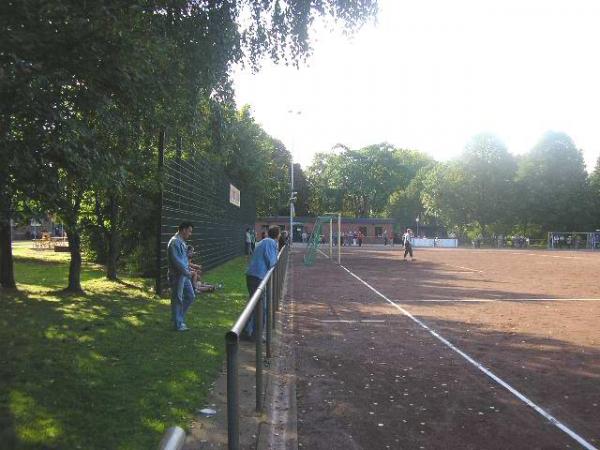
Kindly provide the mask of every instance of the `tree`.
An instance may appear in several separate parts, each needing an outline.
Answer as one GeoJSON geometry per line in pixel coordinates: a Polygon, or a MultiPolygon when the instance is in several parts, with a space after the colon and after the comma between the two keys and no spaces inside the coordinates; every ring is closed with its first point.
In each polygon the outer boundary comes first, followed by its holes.
{"type": "Polygon", "coordinates": [[[309,214],[310,188],[305,174],[300,164],[296,163],[293,165],[294,175],[294,189],[297,193],[297,199],[295,203],[295,212],[297,216],[305,216],[309,214]]]}
{"type": "MultiPolygon", "coordinates": [[[[179,137],[189,136],[201,151],[212,154],[232,172],[247,173],[235,166],[266,156],[233,163],[230,155],[222,155],[226,134],[224,117],[232,108],[233,98],[229,75],[232,64],[244,61],[256,68],[265,56],[277,61],[296,63],[310,54],[309,27],[317,16],[331,16],[349,30],[355,29],[376,11],[376,0],[322,0],[311,2],[255,2],[250,0],[158,2],[112,0],[97,2],[24,0],[0,3],[0,30],[5,38],[0,44],[0,125],[2,154],[7,156],[5,170],[1,174],[0,263],[9,283],[12,260],[6,226],[13,194],[29,191],[27,166],[41,154],[37,172],[49,184],[35,198],[43,202],[46,210],[59,213],[65,223],[71,247],[71,261],[68,290],[79,291],[81,210],[89,207],[89,200],[110,211],[109,218],[97,222],[109,229],[110,262],[114,264],[123,197],[127,184],[122,178],[105,176],[133,156],[140,140],[149,140],[167,127],[179,137]],[[136,139],[114,140],[113,123],[117,130],[137,130],[142,134],[136,139]],[[110,192],[102,177],[111,178],[115,190],[110,192]]],[[[115,269],[111,266],[108,276],[115,277],[115,269]]]]}
{"type": "Polygon", "coordinates": [[[398,183],[396,189],[389,198],[386,208],[386,215],[393,217],[400,226],[412,224],[418,215],[423,221],[423,224],[429,224],[430,218],[424,214],[424,209],[421,198],[421,192],[423,188],[423,180],[428,170],[430,170],[433,164],[433,160],[428,156],[420,152],[413,150],[399,149],[395,151],[395,155],[401,163],[401,174],[398,179],[398,183]]]}
{"type": "Polygon", "coordinates": [[[518,201],[521,216],[526,223],[540,225],[543,231],[578,231],[586,228],[589,223],[590,199],[590,193],[584,161],[581,150],[577,149],[571,138],[567,134],[558,132],[547,132],[530,152],[519,161],[517,180],[520,197],[518,201]]]}
{"type": "Polygon", "coordinates": [[[311,193],[311,211],[318,214],[329,211],[337,211],[358,217],[370,217],[384,214],[391,194],[398,186],[409,184],[408,172],[402,162],[398,152],[391,145],[383,143],[366,147],[359,150],[353,150],[347,149],[338,154],[317,154],[308,170],[308,176],[311,193]]]}
{"type": "Polygon", "coordinates": [[[513,200],[513,182],[516,172],[516,162],[503,143],[496,137],[490,134],[479,134],[472,138],[465,148],[464,152],[458,159],[458,163],[464,174],[464,181],[466,185],[464,201],[470,213],[470,222],[476,222],[485,236],[493,232],[506,231],[512,226],[511,220],[513,200]]]}
{"type": "Polygon", "coordinates": [[[423,179],[423,189],[421,197],[426,216],[435,217],[447,228],[453,228],[457,226],[464,230],[471,222],[471,216],[466,204],[463,200],[467,194],[467,185],[464,172],[456,162],[435,165],[431,170],[427,172],[423,179]]]}
{"type": "Polygon", "coordinates": [[[591,209],[591,225],[594,230],[600,228],[600,157],[596,163],[594,170],[589,178],[592,211],[591,209]]]}
{"type": "Polygon", "coordinates": [[[417,216],[423,225],[430,225],[437,226],[435,215],[428,215],[422,201],[422,193],[424,189],[424,182],[428,173],[432,170],[434,163],[430,162],[427,166],[422,167],[411,180],[409,184],[404,188],[396,190],[390,197],[387,209],[387,215],[394,218],[397,224],[403,228],[414,223],[417,216]]]}
{"type": "Polygon", "coordinates": [[[513,181],[516,170],[516,162],[502,142],[491,134],[480,134],[472,138],[467,144],[463,153],[455,160],[447,164],[441,164],[423,178],[423,203],[428,214],[437,217],[448,227],[458,227],[464,231],[471,231],[485,235],[489,235],[500,232],[505,232],[512,227],[513,181]]]}

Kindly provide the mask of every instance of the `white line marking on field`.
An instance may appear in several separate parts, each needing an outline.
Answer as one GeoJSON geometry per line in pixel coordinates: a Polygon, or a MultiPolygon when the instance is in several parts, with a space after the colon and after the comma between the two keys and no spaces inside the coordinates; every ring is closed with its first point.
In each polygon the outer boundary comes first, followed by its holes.
{"type": "Polygon", "coordinates": [[[319,252],[324,256],[329,259],[330,258],[329,255],[325,254],[321,249],[317,249],[318,251],[319,252]]]}
{"type": "Polygon", "coordinates": [[[591,302],[596,302],[600,301],[600,298],[507,298],[495,299],[474,298],[470,299],[397,299],[393,301],[401,303],[435,302],[446,302],[450,303],[459,302],[572,302],[576,301],[591,302]]]}
{"type": "Polygon", "coordinates": [[[325,323],[357,323],[358,321],[359,320],[354,320],[334,319],[316,319],[320,322],[325,323]]]}
{"type": "Polygon", "coordinates": [[[369,319],[356,320],[338,319],[315,319],[320,322],[325,323],[385,323],[385,320],[373,319],[369,320],[369,319]]]}
{"type": "Polygon", "coordinates": [[[475,269],[462,266],[454,265],[446,263],[443,263],[448,266],[457,268],[473,272],[478,273],[483,273],[483,271],[475,269]]]}
{"type": "Polygon", "coordinates": [[[548,257],[552,258],[571,259],[584,259],[584,258],[577,256],[562,256],[554,255],[542,254],[530,253],[514,252],[510,252],[510,254],[516,255],[529,256],[548,257]]]}
{"type": "Polygon", "coordinates": [[[455,346],[423,322],[415,317],[409,312],[389,299],[383,294],[342,265],[343,266],[339,266],[351,275],[393,306],[436,338],[471,364],[533,409],[588,450],[599,450],[557,419],[506,382],[501,379],[470,356],[455,346]]]}
{"type": "Polygon", "coordinates": [[[455,299],[457,300],[449,299],[409,299],[411,300],[405,299],[396,299],[395,302],[402,303],[408,303],[431,302],[445,302],[449,303],[460,302],[494,302],[498,300],[492,299],[455,299]]]}
{"type": "MultiPolygon", "coordinates": [[[[437,273],[452,274],[471,275],[475,275],[478,273],[477,272],[462,270],[445,270],[435,269],[430,271],[437,273]]],[[[424,270],[427,271],[429,270],[424,270]]]]}

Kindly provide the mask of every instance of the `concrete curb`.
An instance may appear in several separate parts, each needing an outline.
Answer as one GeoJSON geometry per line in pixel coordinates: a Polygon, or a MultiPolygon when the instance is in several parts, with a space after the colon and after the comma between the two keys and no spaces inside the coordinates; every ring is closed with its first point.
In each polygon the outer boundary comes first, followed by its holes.
{"type": "Polygon", "coordinates": [[[275,327],[275,356],[272,362],[272,369],[269,373],[266,395],[267,420],[261,423],[257,443],[257,450],[286,449],[298,450],[297,429],[296,386],[295,367],[293,325],[294,321],[293,310],[293,298],[290,294],[293,290],[292,262],[290,257],[286,280],[283,291],[283,300],[278,320],[275,327]]]}

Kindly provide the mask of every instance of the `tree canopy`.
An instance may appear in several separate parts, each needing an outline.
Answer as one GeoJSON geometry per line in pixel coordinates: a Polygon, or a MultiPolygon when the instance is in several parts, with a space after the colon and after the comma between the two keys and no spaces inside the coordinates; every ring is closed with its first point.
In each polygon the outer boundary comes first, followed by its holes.
{"type": "Polygon", "coordinates": [[[492,134],[485,133],[474,136],[465,146],[464,151],[455,159],[445,162],[436,162],[421,152],[393,148],[390,144],[373,145],[358,150],[344,149],[341,153],[317,155],[307,172],[311,191],[310,211],[316,215],[326,211],[341,211],[345,214],[364,217],[379,216],[394,218],[400,227],[413,226],[417,217],[431,230],[440,230],[440,226],[463,235],[488,237],[516,233],[522,233],[541,238],[548,231],[577,231],[597,228],[600,215],[599,167],[588,177],[581,152],[566,133],[548,132],[528,153],[516,157],[509,152],[505,144],[492,134]]]}
{"type": "MultiPolygon", "coordinates": [[[[258,191],[264,187],[250,171],[261,169],[276,155],[285,160],[286,152],[280,144],[262,134],[244,111],[237,115],[229,73],[234,63],[245,63],[257,70],[263,57],[290,64],[300,63],[311,54],[310,27],[318,16],[330,17],[346,30],[353,31],[376,13],[376,0],[322,0],[306,2],[258,2],[247,0],[151,0],[84,2],[73,0],[25,0],[0,3],[0,136],[3,165],[0,171],[0,262],[3,286],[15,286],[10,271],[10,224],[19,195],[23,194],[26,202],[37,202],[42,210],[57,214],[64,221],[70,241],[72,263],[68,290],[79,291],[80,237],[91,229],[107,238],[112,269],[108,277],[115,277],[114,264],[122,250],[115,249],[135,214],[148,221],[148,209],[124,210],[125,205],[144,205],[131,199],[155,197],[157,170],[150,162],[156,158],[159,137],[167,134],[199,154],[224,165],[229,173],[249,181],[258,191]]],[[[274,192],[272,185],[264,192],[274,192]]]]}

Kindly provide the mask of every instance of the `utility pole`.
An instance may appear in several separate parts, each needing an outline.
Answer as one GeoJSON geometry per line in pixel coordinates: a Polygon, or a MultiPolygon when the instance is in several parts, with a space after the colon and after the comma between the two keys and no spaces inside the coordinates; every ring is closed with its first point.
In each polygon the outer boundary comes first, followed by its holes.
{"type": "Polygon", "coordinates": [[[294,176],[293,161],[293,157],[290,157],[290,216],[289,239],[289,244],[291,248],[293,244],[293,228],[294,206],[295,197],[294,186],[294,176]]]}

